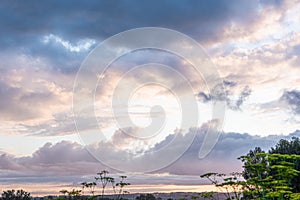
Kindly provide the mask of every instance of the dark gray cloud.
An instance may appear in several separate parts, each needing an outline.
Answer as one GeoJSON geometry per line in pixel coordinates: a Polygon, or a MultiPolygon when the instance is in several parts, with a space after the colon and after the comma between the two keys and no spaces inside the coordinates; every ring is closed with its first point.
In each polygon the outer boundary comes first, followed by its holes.
{"type": "MultiPolygon", "coordinates": [[[[97,38],[106,37],[127,29],[144,26],[161,26],[171,28],[180,29],[179,31],[190,33],[197,33],[198,37],[205,39],[212,38],[217,38],[221,30],[231,22],[239,23],[241,24],[254,22],[260,8],[266,6],[280,7],[282,3],[272,2],[266,3],[263,1],[254,2],[242,1],[200,1],[173,1],[169,0],[149,2],[133,1],[124,0],[120,1],[92,1],[88,2],[80,1],[66,1],[62,3],[59,1],[53,1],[37,2],[33,1],[23,2],[13,2],[7,1],[2,4],[0,9],[2,14],[1,27],[5,27],[2,33],[5,37],[12,33],[16,36],[24,36],[22,41],[31,40],[31,35],[41,35],[51,33],[66,37],[73,41],[79,38],[97,38]]],[[[19,42],[8,38],[2,42],[10,43],[19,42]]]]}
{"type": "Polygon", "coordinates": [[[299,115],[300,113],[300,91],[296,90],[287,90],[285,91],[284,91],[280,99],[280,101],[282,101],[288,105],[293,113],[299,115]]]}
{"type": "Polygon", "coordinates": [[[291,122],[295,123],[300,122],[298,118],[300,114],[300,91],[294,89],[290,90],[286,89],[282,92],[282,95],[277,99],[264,103],[255,105],[261,110],[262,113],[270,113],[274,112],[275,113],[279,111],[283,111],[287,114],[288,114],[285,119],[282,119],[286,122],[291,122]]]}
{"type": "Polygon", "coordinates": [[[240,108],[240,107],[248,97],[249,95],[250,97],[251,91],[251,90],[249,86],[245,86],[241,92],[240,93],[238,98],[234,103],[233,105],[229,104],[230,109],[235,110],[239,110],[240,108]]]}
{"type": "MultiPolygon", "coordinates": [[[[226,101],[228,97],[227,97],[229,90],[227,90],[224,88],[228,85],[224,84],[223,82],[223,84],[219,84],[212,88],[212,91],[208,94],[204,92],[199,92],[198,95],[199,100],[204,101],[202,102],[215,101],[226,101]]],[[[229,85],[227,86],[231,87],[231,85],[229,85]]],[[[228,81],[225,82],[228,83],[228,81]]]]}
{"type": "Polygon", "coordinates": [[[237,100],[233,99],[234,94],[234,90],[236,90],[237,82],[229,81],[224,79],[223,84],[219,84],[214,87],[210,93],[200,92],[199,91],[198,96],[199,100],[205,103],[211,101],[225,101],[227,105],[228,108],[232,110],[241,110],[241,107],[245,101],[251,94],[251,90],[249,86],[246,86],[239,92],[237,100]]]}
{"type": "Polygon", "coordinates": [[[233,87],[237,85],[237,82],[226,80],[223,81],[224,86],[233,87]]]}
{"type": "Polygon", "coordinates": [[[229,2],[225,0],[217,1],[218,0],[193,1],[189,0],[183,1],[174,1],[170,0],[146,2],[144,1],[131,1],[127,0],[117,1],[98,1],[94,0],[89,2],[81,1],[67,1],[63,2],[57,1],[48,1],[38,2],[34,1],[20,2],[3,1],[0,7],[0,25],[2,28],[0,35],[0,43],[2,51],[7,50],[19,51],[25,54],[43,58],[47,60],[52,64],[48,67],[52,70],[58,70],[62,72],[73,72],[77,70],[80,64],[88,52],[71,52],[60,44],[58,42],[52,41],[46,44],[43,41],[45,36],[52,34],[74,45],[84,39],[92,39],[99,42],[108,37],[123,31],[133,28],[149,26],[165,27],[177,30],[187,34],[202,42],[218,41],[224,38],[223,31],[233,23],[242,27],[249,27],[258,21],[260,15],[259,10],[268,7],[272,7],[276,9],[282,8],[282,3],[278,3],[277,1],[265,3],[264,1],[241,1],[235,0],[229,2]]]}

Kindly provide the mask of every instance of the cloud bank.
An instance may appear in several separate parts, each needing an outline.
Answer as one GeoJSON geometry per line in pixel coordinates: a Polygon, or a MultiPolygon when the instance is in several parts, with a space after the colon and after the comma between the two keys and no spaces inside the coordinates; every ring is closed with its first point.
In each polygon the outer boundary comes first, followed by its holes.
{"type": "MultiPolygon", "coordinates": [[[[50,177],[57,177],[54,179],[52,178],[48,181],[63,181],[65,176],[76,177],[80,180],[85,176],[92,176],[103,169],[107,169],[114,173],[118,172],[110,167],[102,164],[97,160],[91,156],[85,148],[77,143],[67,141],[63,141],[55,144],[47,143],[42,147],[36,151],[31,156],[21,157],[16,157],[12,155],[3,153],[0,155],[1,178],[4,182],[27,181],[39,181],[43,182],[50,177]],[[29,179],[23,179],[24,176],[29,179]],[[59,179],[62,175],[62,180],[59,179]]],[[[203,141],[204,135],[202,130],[191,129],[189,133],[180,138],[173,148],[179,148],[176,146],[185,145],[185,140],[192,135],[191,131],[198,131],[193,143],[188,149],[177,161],[166,167],[144,176],[154,177],[158,174],[168,174],[172,176],[182,175],[195,177],[207,172],[218,172],[229,173],[235,171],[241,171],[242,167],[240,161],[236,159],[241,155],[245,155],[251,149],[258,146],[267,151],[272,146],[273,146],[282,138],[289,139],[295,136],[300,137],[300,130],[286,136],[278,135],[272,135],[264,137],[258,136],[252,136],[248,134],[232,133],[223,133],[215,147],[207,157],[203,159],[198,159],[199,149],[203,141]]],[[[102,153],[107,153],[113,160],[117,161],[119,165],[123,165],[126,161],[122,159],[128,154],[121,149],[109,142],[101,142],[100,146],[94,146],[100,148],[102,153]]],[[[161,148],[173,138],[169,135],[167,138],[150,149],[150,151],[156,150],[161,148]]],[[[161,154],[156,159],[157,163],[171,155],[161,154]]],[[[180,180],[172,180],[174,184],[180,184],[180,180]]],[[[152,163],[143,163],[150,166],[152,163]]],[[[117,132],[115,137],[120,137],[117,132]]],[[[148,183],[151,184],[151,178],[148,183]]]]}

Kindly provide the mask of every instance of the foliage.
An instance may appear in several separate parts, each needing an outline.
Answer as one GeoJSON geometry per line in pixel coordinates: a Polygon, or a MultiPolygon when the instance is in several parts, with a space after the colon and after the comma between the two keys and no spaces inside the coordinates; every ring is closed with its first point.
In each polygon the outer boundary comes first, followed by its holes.
{"type": "Polygon", "coordinates": [[[82,190],[79,190],[73,189],[69,191],[67,190],[62,190],[59,192],[66,196],[68,196],[68,199],[78,199],[75,197],[77,197],[81,196],[82,192],[82,190]]]}
{"type": "MultiPolygon", "coordinates": [[[[220,190],[220,192],[224,193],[227,200],[234,199],[256,199],[271,200],[300,199],[300,193],[295,191],[299,185],[295,185],[296,181],[300,181],[299,178],[300,172],[298,169],[300,161],[300,155],[292,154],[280,154],[278,153],[297,152],[292,150],[292,147],[298,148],[299,140],[294,138],[292,142],[286,142],[285,140],[281,140],[278,145],[270,150],[270,153],[266,153],[258,147],[252,150],[246,155],[239,158],[243,163],[244,170],[241,174],[237,173],[233,173],[228,176],[224,174],[214,173],[209,173],[199,176],[202,178],[206,178],[220,190]],[[284,147],[289,148],[289,144],[291,146],[289,151],[283,150],[284,147]],[[243,176],[245,180],[241,181],[240,176],[243,176]]],[[[208,193],[203,193],[199,196],[209,199],[219,199],[218,194],[212,192],[208,193]]]]}
{"type": "MultiPolygon", "coordinates": [[[[300,139],[295,137],[293,137],[291,141],[285,140],[286,139],[281,139],[276,145],[269,150],[269,154],[294,155],[300,155],[300,139]]],[[[251,159],[252,164],[262,165],[266,164],[264,158],[265,157],[260,156],[259,157],[260,153],[265,153],[258,147],[257,146],[254,150],[250,150],[248,154],[247,154],[251,159]]],[[[289,187],[292,188],[291,192],[296,193],[300,193],[300,175],[298,172],[298,175],[294,176],[289,181],[289,187]]],[[[286,161],[290,163],[293,163],[293,169],[300,171],[300,160],[298,159],[293,159],[286,157],[286,161]]],[[[255,178],[256,174],[251,174],[249,170],[245,168],[244,167],[243,176],[246,180],[250,179],[255,178]]],[[[268,172],[268,175],[266,172],[263,174],[259,174],[263,177],[261,178],[266,178],[267,175],[272,176],[274,175],[274,169],[268,172]]],[[[247,166],[249,159],[245,161],[244,165],[246,165],[247,166]]],[[[274,161],[270,164],[274,165],[276,161],[274,161]]]]}
{"type": "Polygon", "coordinates": [[[293,154],[300,155],[300,139],[296,137],[293,137],[291,141],[285,140],[286,139],[281,139],[275,146],[274,148],[273,146],[269,152],[269,153],[274,154],[289,154],[289,155],[293,154]]]}
{"type": "Polygon", "coordinates": [[[114,178],[108,176],[109,172],[105,170],[104,170],[99,173],[97,173],[98,177],[95,177],[95,182],[81,182],[82,190],[79,190],[73,189],[69,191],[67,190],[62,190],[59,192],[68,197],[68,199],[83,199],[82,195],[84,194],[86,188],[88,190],[91,195],[91,196],[86,199],[90,200],[99,199],[100,196],[102,198],[100,199],[107,199],[109,198],[104,198],[105,190],[109,184],[111,184],[115,197],[116,200],[122,199],[122,195],[129,192],[125,191],[123,187],[130,185],[130,183],[124,181],[128,177],[126,176],[120,176],[120,181],[116,183],[114,178]],[[101,187],[101,193],[100,195],[96,195],[95,193],[95,189],[97,185],[97,182],[99,182],[101,187]]]}
{"type": "Polygon", "coordinates": [[[3,191],[3,192],[0,199],[3,200],[28,200],[32,199],[32,198],[29,193],[21,189],[22,190],[16,190],[18,191],[12,190],[3,191]]]}
{"type": "Polygon", "coordinates": [[[97,184],[95,183],[97,182],[83,182],[81,183],[82,187],[82,191],[84,194],[84,189],[86,188],[90,190],[91,195],[94,196],[95,194],[95,188],[97,184]]]}
{"type": "Polygon", "coordinates": [[[126,182],[125,183],[125,178],[126,180],[127,176],[120,176],[120,181],[116,183],[115,184],[115,179],[112,177],[108,176],[109,172],[105,170],[104,170],[99,173],[97,173],[98,177],[95,177],[95,178],[96,181],[100,181],[101,186],[102,190],[101,194],[102,200],[104,197],[105,189],[109,183],[110,183],[113,189],[113,191],[116,196],[116,200],[117,200],[121,199],[123,194],[128,193],[129,193],[128,191],[124,191],[124,187],[130,185],[130,183],[126,182]]]}
{"type": "Polygon", "coordinates": [[[199,193],[199,197],[208,198],[209,199],[215,200],[219,199],[215,196],[219,195],[215,192],[211,192],[213,191],[209,192],[205,192],[199,193]]]}
{"type": "Polygon", "coordinates": [[[253,157],[248,156],[244,156],[240,157],[240,158],[244,164],[244,168],[250,173],[253,174],[246,180],[246,184],[244,186],[244,195],[246,198],[257,199],[261,198],[264,199],[289,199],[291,194],[293,193],[292,188],[293,190],[292,179],[298,176],[299,171],[295,169],[294,162],[300,161],[300,156],[298,155],[268,154],[270,153],[258,153],[255,155],[255,159],[259,158],[265,162],[256,163],[252,162],[253,157]]]}
{"type": "Polygon", "coordinates": [[[120,182],[116,183],[113,187],[115,195],[116,193],[117,195],[116,199],[119,200],[117,199],[121,199],[122,194],[126,193],[130,193],[128,191],[124,191],[124,187],[130,185],[130,183],[126,182],[125,183],[125,179],[128,177],[126,176],[120,176],[120,180],[121,178],[120,182]]]}
{"type": "MultiPolygon", "coordinates": [[[[234,172],[236,173],[232,173],[228,176],[224,174],[216,173],[207,173],[200,176],[201,178],[205,178],[209,180],[212,184],[216,186],[222,194],[223,195],[225,195],[226,199],[230,200],[231,199],[240,199],[242,195],[242,191],[241,189],[244,184],[244,183],[241,179],[242,173],[238,173],[234,172]]],[[[205,198],[212,199],[218,199],[220,195],[221,194],[213,192],[209,192],[207,193],[200,193],[200,196],[205,198]]]]}
{"type": "MultiPolygon", "coordinates": [[[[266,164],[266,160],[265,162],[264,157],[258,156],[256,156],[260,154],[261,153],[266,153],[259,147],[255,147],[255,149],[254,150],[250,150],[248,154],[245,156],[249,157],[249,159],[243,160],[244,164],[244,165],[255,164],[259,164],[264,165],[266,164]]],[[[254,172],[249,171],[245,168],[242,173],[243,176],[246,180],[252,177],[254,177],[257,175],[252,173],[254,172]]],[[[264,177],[267,175],[265,174],[261,174],[262,177],[264,177]]]]}
{"type": "Polygon", "coordinates": [[[114,182],[114,178],[108,176],[109,172],[105,170],[104,170],[99,173],[97,173],[98,177],[95,177],[95,180],[98,181],[100,180],[101,185],[102,189],[101,195],[103,200],[104,196],[105,189],[108,183],[111,183],[113,187],[114,182]]]}
{"type": "MultiPolygon", "coordinates": [[[[270,151],[268,152],[271,154],[286,154],[290,155],[294,154],[296,155],[300,155],[300,139],[295,137],[293,137],[291,141],[286,140],[282,139],[277,143],[275,147],[272,147],[270,151]]],[[[291,190],[295,193],[300,193],[300,173],[299,175],[295,177],[291,180],[293,188],[293,190],[291,190]]],[[[299,171],[300,171],[300,162],[299,160],[294,163],[295,165],[295,167],[294,168],[299,171]]]]}

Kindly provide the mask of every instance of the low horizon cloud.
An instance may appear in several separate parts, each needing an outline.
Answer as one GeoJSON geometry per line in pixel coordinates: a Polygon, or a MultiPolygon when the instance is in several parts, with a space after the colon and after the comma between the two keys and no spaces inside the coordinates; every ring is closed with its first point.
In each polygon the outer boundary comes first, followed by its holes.
{"type": "MultiPolygon", "coordinates": [[[[58,177],[77,177],[79,181],[86,176],[90,176],[104,169],[108,169],[112,173],[121,173],[103,164],[92,156],[83,146],[75,142],[67,141],[62,141],[55,144],[47,143],[36,151],[30,156],[17,157],[3,152],[0,156],[1,180],[7,183],[21,182],[25,183],[38,182],[43,182],[64,181],[58,177]]],[[[222,133],[216,145],[207,157],[200,160],[197,156],[204,137],[203,132],[199,130],[192,144],[184,154],[176,161],[170,165],[151,173],[145,173],[150,177],[156,174],[180,176],[198,176],[205,173],[210,172],[229,173],[242,170],[242,163],[237,158],[248,153],[250,149],[254,149],[256,147],[260,147],[264,150],[268,150],[273,146],[281,139],[290,139],[293,137],[300,137],[300,131],[296,131],[287,135],[272,135],[263,137],[259,136],[254,136],[244,133],[222,133]]],[[[119,158],[126,156],[126,152],[122,151],[115,152],[115,149],[111,149],[111,142],[101,142],[102,147],[111,158],[115,160],[117,152],[119,158]]],[[[176,145],[184,145],[184,142],[191,132],[196,130],[191,129],[189,133],[181,137],[180,142],[176,145]]],[[[157,162],[170,155],[160,155],[157,159],[157,162]]],[[[167,141],[173,138],[170,134],[161,144],[169,142],[167,141]]],[[[181,184],[182,180],[173,180],[173,184],[181,184]]],[[[150,178],[146,184],[156,184],[157,182],[152,182],[150,178]]],[[[142,184],[145,180],[141,180],[142,182],[135,181],[136,184],[142,184]]],[[[120,159],[119,164],[121,166],[125,162],[120,159]]],[[[152,148],[159,148],[159,143],[152,148]]]]}

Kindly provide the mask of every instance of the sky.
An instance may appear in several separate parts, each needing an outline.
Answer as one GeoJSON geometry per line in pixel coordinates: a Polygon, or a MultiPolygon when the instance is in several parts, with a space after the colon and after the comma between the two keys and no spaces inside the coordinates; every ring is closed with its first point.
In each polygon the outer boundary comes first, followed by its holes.
{"type": "Polygon", "coordinates": [[[282,138],[289,139],[294,136],[299,137],[300,113],[300,5],[299,1],[262,0],[248,1],[244,0],[162,1],[139,1],[135,0],[105,1],[3,1],[0,6],[0,61],[0,188],[24,187],[36,194],[54,193],[62,187],[75,187],[82,181],[92,180],[96,173],[105,169],[116,175],[126,173],[132,185],[132,191],[186,191],[208,184],[199,178],[201,174],[212,171],[227,173],[242,170],[242,165],[237,158],[257,146],[267,150],[282,138]],[[148,36],[151,45],[164,48],[141,48],[130,52],[133,47],[146,41],[148,36]],[[181,50],[181,55],[172,53],[171,49],[181,50]],[[200,157],[201,148],[208,151],[200,157]],[[114,55],[119,55],[113,60],[108,60],[114,55]],[[201,49],[192,54],[196,47],[201,49]],[[115,39],[119,42],[109,43],[115,39]],[[102,65],[107,61],[110,65],[102,65]]]}

